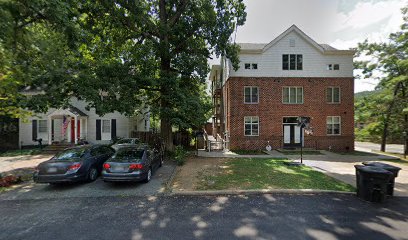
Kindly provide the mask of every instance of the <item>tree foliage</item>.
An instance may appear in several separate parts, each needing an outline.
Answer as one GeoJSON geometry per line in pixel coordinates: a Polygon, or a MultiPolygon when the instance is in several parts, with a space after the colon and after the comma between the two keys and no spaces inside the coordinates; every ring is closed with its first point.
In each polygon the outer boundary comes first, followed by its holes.
{"type": "MultiPolygon", "coordinates": [[[[383,43],[369,43],[367,40],[358,46],[358,56],[369,56],[371,60],[356,62],[356,67],[362,70],[363,78],[370,78],[377,75],[380,81],[376,88],[378,90],[376,93],[363,98],[356,101],[356,121],[369,122],[378,124],[371,124],[371,129],[374,126],[381,129],[381,135],[382,149],[384,152],[387,136],[391,135],[392,140],[402,142],[403,138],[403,131],[408,131],[408,120],[406,114],[403,110],[408,107],[408,7],[401,9],[404,16],[404,22],[401,26],[401,29],[397,32],[390,34],[388,41],[383,43]]],[[[378,134],[378,129],[372,129],[371,134],[378,134]]]]}
{"type": "Polygon", "coordinates": [[[238,69],[238,46],[230,42],[230,38],[237,26],[243,25],[246,17],[245,6],[241,0],[145,0],[141,1],[107,0],[92,1],[84,0],[71,1],[51,0],[36,0],[32,1],[20,0],[2,0],[0,8],[7,18],[1,25],[0,50],[8,49],[5,67],[0,68],[2,78],[15,85],[12,94],[15,100],[8,105],[16,108],[25,107],[38,111],[45,111],[50,107],[58,107],[66,105],[69,97],[76,97],[85,101],[101,115],[114,111],[130,115],[148,105],[153,113],[161,118],[161,131],[170,148],[172,125],[183,128],[198,127],[207,119],[210,108],[209,100],[205,93],[205,80],[209,71],[207,60],[213,53],[217,56],[224,55],[232,60],[234,68],[238,69]],[[22,100],[15,96],[23,97],[16,92],[22,86],[41,87],[46,93],[22,100]]]}

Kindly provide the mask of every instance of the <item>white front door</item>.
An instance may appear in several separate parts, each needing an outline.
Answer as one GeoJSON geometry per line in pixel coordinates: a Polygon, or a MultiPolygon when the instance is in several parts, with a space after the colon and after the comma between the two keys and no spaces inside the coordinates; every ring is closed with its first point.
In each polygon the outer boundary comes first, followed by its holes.
{"type": "Polygon", "coordinates": [[[289,125],[285,125],[284,128],[284,143],[286,144],[290,144],[291,142],[291,132],[290,130],[291,126],[289,125]]]}

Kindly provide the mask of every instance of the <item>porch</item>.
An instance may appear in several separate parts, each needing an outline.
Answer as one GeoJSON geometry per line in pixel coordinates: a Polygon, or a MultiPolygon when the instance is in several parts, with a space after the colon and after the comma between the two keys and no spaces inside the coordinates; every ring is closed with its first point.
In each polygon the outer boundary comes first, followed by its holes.
{"type": "Polygon", "coordinates": [[[54,144],[65,145],[77,144],[82,141],[86,141],[88,129],[87,130],[88,120],[88,116],[76,107],[71,106],[65,109],[59,109],[55,111],[48,115],[48,144],[50,145],[54,144]]]}

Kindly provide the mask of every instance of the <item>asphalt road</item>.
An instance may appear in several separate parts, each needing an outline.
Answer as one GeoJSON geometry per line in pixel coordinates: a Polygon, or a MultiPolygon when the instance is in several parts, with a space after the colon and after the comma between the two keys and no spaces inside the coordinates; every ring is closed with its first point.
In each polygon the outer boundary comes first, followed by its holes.
{"type": "MultiPolygon", "coordinates": [[[[368,142],[355,142],[356,151],[359,148],[364,149],[370,151],[374,150],[376,151],[380,151],[381,147],[381,145],[379,144],[368,142]]],[[[403,154],[404,152],[404,145],[400,144],[387,144],[386,147],[385,151],[390,153],[394,153],[403,154]]]]}
{"type": "Polygon", "coordinates": [[[408,239],[408,198],[393,198],[382,204],[374,204],[361,201],[353,195],[331,194],[312,195],[278,194],[268,194],[264,195],[234,196],[179,196],[121,197],[89,197],[58,199],[0,200],[0,239],[106,239],[125,239],[131,240],[144,239],[292,239],[322,239],[326,240],[337,239],[408,239]]]}

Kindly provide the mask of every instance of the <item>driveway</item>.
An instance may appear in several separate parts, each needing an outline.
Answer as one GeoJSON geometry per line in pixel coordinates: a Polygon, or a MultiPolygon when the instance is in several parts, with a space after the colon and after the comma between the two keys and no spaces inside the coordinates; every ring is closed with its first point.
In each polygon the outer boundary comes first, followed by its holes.
{"type": "MultiPolygon", "coordinates": [[[[368,151],[370,152],[374,150],[376,151],[380,151],[381,145],[379,144],[368,142],[355,142],[355,150],[362,151],[368,151]]],[[[403,154],[404,152],[404,145],[400,144],[387,144],[386,147],[386,152],[393,153],[403,154]]]]}
{"type": "Polygon", "coordinates": [[[136,196],[157,195],[165,191],[165,185],[173,173],[175,166],[173,163],[165,163],[162,167],[158,169],[153,173],[152,180],[148,183],[105,183],[99,177],[95,182],[87,183],[65,184],[67,185],[56,186],[45,184],[37,184],[32,181],[18,186],[14,189],[0,194],[0,200],[12,200],[35,199],[60,199],[82,197],[96,197],[117,196],[121,197],[132,196],[136,196]]]}
{"type": "MultiPolygon", "coordinates": [[[[382,162],[402,168],[396,180],[394,196],[403,196],[408,197],[408,163],[403,164],[386,161],[383,159],[394,159],[391,157],[379,155],[367,156],[342,155],[326,151],[322,151],[325,155],[305,155],[303,159],[304,159],[304,164],[346,183],[356,186],[355,169],[354,165],[360,164],[365,161],[377,161],[382,162]]],[[[299,156],[290,156],[291,159],[295,160],[299,160],[299,156]]]]}

